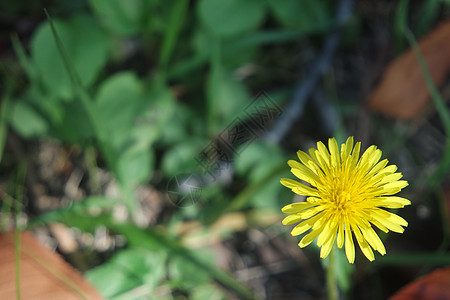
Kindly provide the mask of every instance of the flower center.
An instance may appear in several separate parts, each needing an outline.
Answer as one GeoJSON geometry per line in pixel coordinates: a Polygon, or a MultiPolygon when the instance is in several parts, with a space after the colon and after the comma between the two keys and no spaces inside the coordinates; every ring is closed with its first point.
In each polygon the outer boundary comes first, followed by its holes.
{"type": "Polygon", "coordinates": [[[355,208],[355,204],[361,202],[361,194],[359,190],[353,185],[353,181],[354,182],[350,176],[345,176],[346,174],[342,172],[338,172],[335,176],[333,176],[325,186],[321,197],[325,201],[328,208],[342,215],[347,215],[352,212],[355,208]]]}

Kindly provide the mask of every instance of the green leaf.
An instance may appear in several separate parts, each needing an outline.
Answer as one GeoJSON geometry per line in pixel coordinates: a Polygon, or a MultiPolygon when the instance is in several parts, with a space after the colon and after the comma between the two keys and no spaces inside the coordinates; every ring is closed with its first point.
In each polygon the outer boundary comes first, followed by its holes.
{"type": "Polygon", "coordinates": [[[233,119],[241,113],[243,108],[248,104],[250,97],[248,92],[245,86],[242,82],[238,81],[231,77],[231,74],[225,72],[222,67],[218,66],[213,68],[212,74],[210,76],[207,88],[208,98],[208,116],[211,128],[209,129],[214,132],[222,130],[233,121],[233,119]]]}
{"type": "Polygon", "coordinates": [[[163,158],[162,163],[162,169],[165,175],[169,176],[173,176],[178,175],[184,173],[194,172],[197,163],[195,160],[196,156],[198,156],[201,150],[205,147],[206,143],[200,140],[191,139],[180,143],[176,145],[166,152],[163,158]]]}
{"type": "Polygon", "coordinates": [[[20,98],[15,100],[17,103],[11,103],[11,109],[12,111],[14,106],[20,103],[19,114],[13,117],[13,112],[7,117],[12,126],[17,127],[18,132],[24,131],[25,135],[23,137],[28,137],[25,132],[26,131],[30,131],[41,130],[41,133],[37,134],[32,134],[29,136],[37,136],[47,135],[57,138],[65,137],[62,133],[64,129],[63,124],[65,120],[65,105],[66,103],[62,102],[54,96],[46,95],[42,94],[36,85],[32,84],[23,94],[20,98]],[[37,127],[35,129],[33,123],[28,124],[22,120],[24,120],[21,111],[24,106],[27,114],[32,114],[29,120],[39,119],[37,127]],[[42,131],[42,126],[44,126],[48,129],[42,131]],[[13,118],[19,118],[14,121],[13,118]]]}
{"type": "Polygon", "coordinates": [[[178,103],[175,110],[171,114],[170,121],[164,122],[158,136],[158,142],[164,145],[172,145],[180,142],[181,141],[185,140],[188,135],[187,132],[191,132],[193,136],[194,135],[200,135],[201,130],[197,130],[196,133],[194,127],[200,123],[200,126],[204,126],[204,123],[197,117],[198,111],[193,111],[182,103],[178,103]]]}
{"type": "MultiPolygon", "coordinates": [[[[255,141],[247,146],[236,158],[236,162],[235,164],[237,173],[248,178],[249,184],[257,184],[262,181],[281,165],[283,165],[285,159],[279,147],[259,141],[255,141]]],[[[283,188],[283,187],[279,182],[279,178],[273,178],[259,187],[254,194],[249,197],[249,202],[252,206],[260,208],[270,208],[279,209],[279,195],[283,188]]]]}
{"type": "Polygon", "coordinates": [[[222,290],[211,284],[203,284],[205,285],[196,286],[195,288],[189,297],[190,300],[208,300],[212,299],[217,300],[224,300],[228,298],[225,295],[222,290]]]}
{"type": "Polygon", "coordinates": [[[154,159],[153,152],[149,149],[141,149],[138,147],[132,147],[135,145],[132,145],[124,151],[118,158],[117,165],[117,176],[120,182],[124,184],[129,188],[133,188],[149,179],[153,169],[154,159]]]}
{"type": "MultiPolygon", "coordinates": [[[[58,20],[54,20],[54,25],[68,55],[69,59],[81,80],[82,85],[87,88],[91,86],[106,62],[108,57],[109,44],[109,40],[105,32],[102,30],[94,19],[85,15],[80,14],[66,21],[58,20]]],[[[46,88],[55,95],[66,99],[71,98],[74,94],[73,86],[56,44],[50,27],[49,22],[44,22],[37,30],[31,41],[31,56],[39,72],[42,77],[42,81],[46,88]]]]}
{"type": "MultiPolygon", "coordinates": [[[[257,197],[258,193],[262,193],[263,189],[270,184],[274,184],[273,182],[279,183],[279,179],[282,177],[287,177],[289,173],[287,172],[286,167],[284,162],[278,166],[273,168],[269,173],[261,179],[249,185],[241,192],[230,202],[228,204],[225,211],[235,211],[240,210],[248,204],[253,199],[253,205],[265,207],[265,203],[258,203],[254,201],[258,201],[261,202],[261,199],[257,197]]],[[[273,199],[269,199],[270,203],[268,206],[273,208],[275,204],[273,199]]],[[[275,199],[280,202],[284,202],[282,197],[276,196],[275,199]]],[[[278,203],[278,210],[279,208],[288,203],[278,203]]],[[[281,186],[279,192],[283,194],[283,189],[281,186]]]]}
{"type": "Polygon", "coordinates": [[[278,146],[266,143],[262,141],[255,141],[247,146],[236,158],[235,164],[237,173],[241,175],[246,175],[251,183],[257,182],[272,172],[274,168],[280,166],[285,160],[282,152],[278,146]]]}
{"type": "Polygon", "coordinates": [[[147,9],[146,0],[129,0],[125,1],[121,0],[88,0],[91,7],[100,20],[110,29],[116,33],[125,36],[134,35],[140,32],[144,25],[145,18],[148,18],[150,13],[147,9]]]}
{"type": "MultiPolygon", "coordinates": [[[[192,290],[196,287],[200,285],[205,284],[210,282],[210,278],[208,273],[203,271],[199,269],[197,265],[184,257],[180,256],[176,256],[170,259],[169,270],[169,275],[173,284],[179,288],[186,290],[192,290]],[[193,273],[196,276],[192,276],[193,273]]],[[[210,251],[203,250],[201,251],[197,250],[194,255],[200,260],[210,265],[213,261],[213,257],[210,251]]]]}
{"type": "Polygon", "coordinates": [[[174,124],[179,122],[179,120],[175,118],[174,114],[176,111],[176,101],[173,94],[161,77],[157,76],[154,77],[151,85],[145,93],[145,103],[138,118],[138,126],[141,126],[142,130],[146,129],[148,134],[152,135],[155,140],[167,134],[166,130],[168,127],[171,131],[174,124]]]}
{"type": "Polygon", "coordinates": [[[33,227],[54,222],[61,222],[70,226],[74,226],[82,230],[91,232],[98,226],[101,224],[103,218],[98,216],[107,212],[111,211],[112,207],[116,205],[117,201],[114,199],[101,196],[90,196],[79,202],[77,202],[71,206],[52,211],[32,219],[29,223],[29,229],[33,228],[33,227]]]}
{"type": "Polygon", "coordinates": [[[87,272],[86,276],[106,299],[141,299],[144,297],[151,297],[154,289],[165,276],[165,266],[167,255],[162,251],[154,252],[139,248],[130,248],[132,249],[123,250],[114,255],[114,257],[104,264],[87,272]]]}
{"type": "Polygon", "coordinates": [[[268,3],[277,21],[287,27],[295,27],[307,31],[311,28],[316,28],[320,24],[327,24],[331,17],[326,6],[326,2],[313,0],[285,0],[281,2],[276,0],[268,0],[268,3]]]}
{"type": "Polygon", "coordinates": [[[420,10],[420,16],[421,16],[418,20],[417,29],[419,37],[423,35],[430,30],[430,29],[438,18],[439,15],[442,10],[442,0],[430,0],[423,3],[420,10]]]}
{"type": "Polygon", "coordinates": [[[21,65],[28,77],[32,84],[39,86],[39,80],[40,80],[35,66],[31,60],[27,55],[24,48],[21,43],[17,35],[13,35],[11,40],[14,51],[21,65]]]}
{"type": "Polygon", "coordinates": [[[173,93],[163,80],[163,79],[159,77],[155,77],[148,93],[146,96],[148,99],[148,104],[152,110],[152,116],[156,121],[156,122],[162,126],[171,121],[171,117],[175,111],[175,107],[176,101],[173,93]]]}
{"type": "Polygon", "coordinates": [[[273,178],[273,179],[261,187],[249,200],[249,204],[253,207],[260,209],[272,209],[279,212],[280,206],[280,194],[284,187],[279,182],[278,178],[273,178]]]}
{"type": "Polygon", "coordinates": [[[98,117],[102,130],[104,130],[103,134],[107,134],[109,142],[117,149],[121,147],[125,142],[129,140],[129,133],[142,107],[144,99],[143,96],[143,88],[141,83],[134,73],[128,72],[123,72],[114,75],[104,81],[100,87],[96,97],[96,104],[98,113],[98,117]]]}
{"type": "Polygon", "coordinates": [[[260,25],[264,18],[265,12],[265,1],[255,0],[201,0],[198,4],[198,12],[199,17],[209,31],[215,35],[223,37],[233,36],[256,29],[260,25]]]}
{"type": "Polygon", "coordinates": [[[124,72],[113,76],[103,83],[99,90],[96,100],[99,121],[102,128],[108,136],[108,141],[113,148],[116,156],[116,174],[120,182],[129,188],[133,188],[137,185],[149,179],[153,165],[153,152],[149,150],[151,145],[165,129],[165,124],[170,121],[175,105],[173,96],[171,92],[159,77],[155,77],[148,91],[144,91],[141,81],[132,73],[124,72]]]}
{"type": "Polygon", "coordinates": [[[196,53],[195,57],[197,66],[201,66],[200,61],[204,58],[213,57],[218,48],[221,56],[221,63],[231,69],[233,69],[241,67],[254,59],[258,50],[257,44],[250,41],[246,43],[247,37],[259,33],[257,32],[251,32],[247,34],[243,34],[236,38],[227,40],[227,42],[219,43],[217,38],[211,35],[208,31],[203,28],[201,28],[195,32],[191,41],[192,46],[196,53]]]}
{"type": "Polygon", "coordinates": [[[35,109],[24,101],[22,101],[13,103],[12,108],[12,114],[10,120],[12,126],[22,137],[28,138],[45,135],[49,129],[49,125],[43,116],[38,113],[35,109]]]}
{"type": "Polygon", "coordinates": [[[67,142],[74,143],[79,143],[92,137],[94,133],[87,114],[83,106],[78,102],[67,102],[69,103],[64,103],[63,108],[64,112],[62,115],[62,119],[53,129],[57,131],[58,137],[62,139],[67,142]]]}
{"type": "Polygon", "coordinates": [[[51,95],[44,94],[41,89],[37,86],[33,84],[29,88],[23,95],[20,100],[28,103],[34,107],[45,116],[49,123],[54,124],[51,126],[58,126],[64,121],[65,113],[65,103],[55,96],[51,95]]]}

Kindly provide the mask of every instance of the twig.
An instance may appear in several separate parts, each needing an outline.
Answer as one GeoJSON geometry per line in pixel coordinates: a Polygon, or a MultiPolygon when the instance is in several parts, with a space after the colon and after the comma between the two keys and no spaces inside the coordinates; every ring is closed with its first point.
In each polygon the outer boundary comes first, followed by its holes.
{"type": "Polygon", "coordinates": [[[308,98],[311,94],[322,74],[328,67],[336,50],[340,40],[342,25],[345,24],[351,14],[353,4],[353,0],[339,0],[335,18],[337,26],[326,38],[323,48],[322,53],[313,66],[307,78],[299,83],[298,87],[295,92],[294,97],[286,108],[284,112],[276,122],[270,131],[269,130],[263,139],[269,142],[278,144],[285,136],[297,118],[302,114],[304,106],[308,98]]]}

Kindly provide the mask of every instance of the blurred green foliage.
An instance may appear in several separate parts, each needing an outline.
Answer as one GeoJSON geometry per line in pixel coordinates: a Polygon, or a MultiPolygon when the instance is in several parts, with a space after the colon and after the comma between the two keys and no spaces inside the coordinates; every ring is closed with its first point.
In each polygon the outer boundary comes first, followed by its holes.
{"type": "MultiPolygon", "coordinates": [[[[27,138],[51,137],[65,142],[97,145],[123,188],[129,192],[152,177],[152,169],[160,167],[168,177],[193,170],[193,156],[238,116],[246,118],[240,111],[252,100],[250,87],[234,76],[235,69],[258,60],[259,48],[262,44],[279,41],[280,36],[287,40],[295,39],[309,33],[312,28],[320,27],[326,32],[331,10],[327,2],[306,1],[301,3],[290,1],[278,6],[272,1],[200,1],[194,4],[183,1],[164,2],[155,0],[107,1],[92,0],[62,19],[52,13],[51,20],[57,36],[53,33],[48,19],[38,26],[31,39],[30,54],[26,55],[19,42],[15,42],[17,52],[30,80],[29,87],[13,103],[10,123],[16,132],[27,138]],[[120,66],[140,52],[146,60],[140,62],[142,69],[107,71],[108,66],[120,66]],[[172,82],[189,90],[183,98],[177,99],[171,87],[172,82]],[[163,150],[162,165],[155,164],[155,152],[163,150]],[[304,13],[305,18],[296,18],[295,10],[304,13]],[[265,23],[274,21],[279,25],[264,26],[265,23]],[[155,64],[150,63],[155,57],[155,64]]],[[[271,157],[271,163],[262,167],[268,170],[283,161],[281,151],[274,157],[272,151],[261,143],[258,149],[249,148],[236,161],[238,170],[243,173],[254,165],[241,157],[271,157]]],[[[275,205],[278,185],[273,184],[269,195],[275,205]]],[[[268,172],[255,171],[261,178],[268,172]]],[[[251,184],[259,179],[248,176],[251,184]]]]}
{"type": "MultiPolygon", "coordinates": [[[[252,293],[235,279],[215,266],[212,253],[198,253],[183,246],[173,229],[178,222],[187,219],[203,221],[206,228],[226,212],[265,209],[277,211],[290,200],[288,194],[278,181],[287,171],[286,156],[279,146],[267,144],[260,140],[252,142],[232,158],[239,183],[238,192],[231,192],[216,183],[203,187],[199,205],[177,209],[157,227],[142,229],[130,222],[118,223],[112,219],[113,206],[125,202],[132,216],[136,211],[134,192],[139,185],[151,183],[155,172],[158,178],[156,183],[166,183],[176,175],[201,173],[194,158],[238,117],[243,123],[251,120],[242,110],[254,100],[253,95],[268,88],[275,105],[282,107],[292,92],[292,86],[273,87],[271,74],[258,77],[251,70],[257,62],[270,60],[265,47],[282,45],[281,51],[288,53],[293,44],[308,38],[321,38],[333,28],[334,1],[298,0],[201,0],[197,1],[127,0],[56,1],[49,9],[51,19],[43,20],[32,34],[28,54],[18,38],[13,38],[14,49],[30,82],[19,94],[4,96],[0,124],[7,123],[23,138],[29,140],[51,138],[66,144],[76,144],[97,149],[99,161],[103,161],[119,183],[120,195],[116,200],[99,195],[89,195],[83,202],[41,216],[32,221],[29,227],[57,221],[91,232],[98,226],[104,226],[127,238],[127,248],[119,251],[108,261],[87,272],[87,276],[108,299],[142,299],[151,295],[153,299],[171,299],[170,293],[183,295],[191,299],[225,299],[227,295],[212,282],[217,282],[245,298],[253,298],[252,293]]],[[[0,4],[1,9],[14,15],[27,6],[41,10],[45,1],[24,1],[6,1],[0,4]]],[[[429,1],[424,6],[426,18],[419,26],[424,32],[436,14],[437,1],[429,1]]],[[[350,269],[338,267],[341,287],[348,290],[350,269]]],[[[0,127],[0,152],[4,146],[5,126],[0,127]]],[[[358,32],[359,23],[353,22],[349,32],[358,32]]],[[[398,23],[405,19],[405,15],[398,14],[398,23]]],[[[342,258],[336,261],[342,266],[342,258]]]]}
{"type": "MultiPolygon", "coordinates": [[[[108,222],[112,207],[124,199],[132,215],[135,208],[134,188],[150,181],[156,169],[167,180],[180,174],[199,173],[195,157],[237,117],[245,122],[249,117],[241,112],[252,100],[253,89],[264,89],[264,82],[249,85],[236,77],[236,70],[258,61],[264,53],[260,46],[294,41],[312,34],[326,33],[331,25],[331,1],[287,1],[281,5],[275,1],[202,0],[197,2],[145,0],[121,1],[91,0],[82,5],[69,8],[66,2],[49,8],[50,18],[39,25],[31,38],[29,55],[18,40],[14,39],[15,50],[29,78],[29,85],[12,103],[9,125],[25,139],[53,138],[65,143],[95,146],[121,187],[121,198],[88,197],[81,205],[53,212],[36,220],[39,224],[57,221],[89,231],[108,222]],[[102,212],[95,220],[87,218],[93,207],[102,212]],[[181,87],[182,96],[176,96],[175,86],[181,87]],[[58,11],[66,11],[65,16],[59,16],[58,11]],[[126,67],[131,61],[137,67],[126,67]]],[[[171,243],[149,248],[145,244],[120,251],[110,260],[88,273],[88,277],[108,299],[137,299],[145,295],[153,295],[160,285],[188,294],[193,299],[225,298],[222,292],[211,284],[211,277],[244,297],[251,297],[249,291],[213,266],[214,257],[208,256],[204,273],[198,273],[199,264],[182,257],[190,251],[170,238],[171,243]],[[166,267],[168,255],[175,256],[166,267]]],[[[277,210],[287,201],[279,196],[283,191],[278,181],[280,166],[286,163],[280,147],[255,141],[234,157],[237,173],[249,187],[235,200],[218,185],[204,188],[201,203],[194,207],[177,210],[167,225],[172,226],[184,218],[196,218],[210,224],[225,212],[236,209],[265,208],[277,210]]],[[[110,229],[118,231],[129,237],[129,226],[111,225],[110,229]]]]}

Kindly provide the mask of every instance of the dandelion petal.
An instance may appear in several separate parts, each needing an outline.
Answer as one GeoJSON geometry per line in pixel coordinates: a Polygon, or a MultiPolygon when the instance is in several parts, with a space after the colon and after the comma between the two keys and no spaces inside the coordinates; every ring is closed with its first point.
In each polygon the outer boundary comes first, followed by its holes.
{"type": "Polygon", "coordinates": [[[400,180],[403,176],[397,169],[396,165],[388,165],[388,159],[381,160],[382,152],[374,145],[369,147],[360,157],[361,147],[361,142],[354,143],[353,137],[349,137],[345,143],[339,146],[334,138],[328,139],[328,149],[323,142],[317,142],[317,149],[312,148],[307,152],[297,151],[299,161],[292,160],[288,162],[292,173],[304,183],[285,178],[281,179],[281,183],[296,193],[307,197],[306,202],[288,204],[282,208],[282,212],[291,214],[282,220],[284,225],[290,225],[298,223],[291,231],[291,235],[300,235],[306,233],[300,241],[298,245],[303,248],[316,239],[320,249],[320,257],[324,258],[328,256],[334,245],[335,239],[338,249],[344,247],[347,258],[350,263],[355,263],[355,246],[353,235],[366,258],[371,261],[375,260],[374,250],[383,255],[387,253],[385,247],[374,228],[386,232],[390,231],[402,233],[408,225],[407,221],[395,214],[385,210],[391,208],[397,209],[412,204],[409,200],[395,195],[408,185],[407,180],[400,180]]]}

